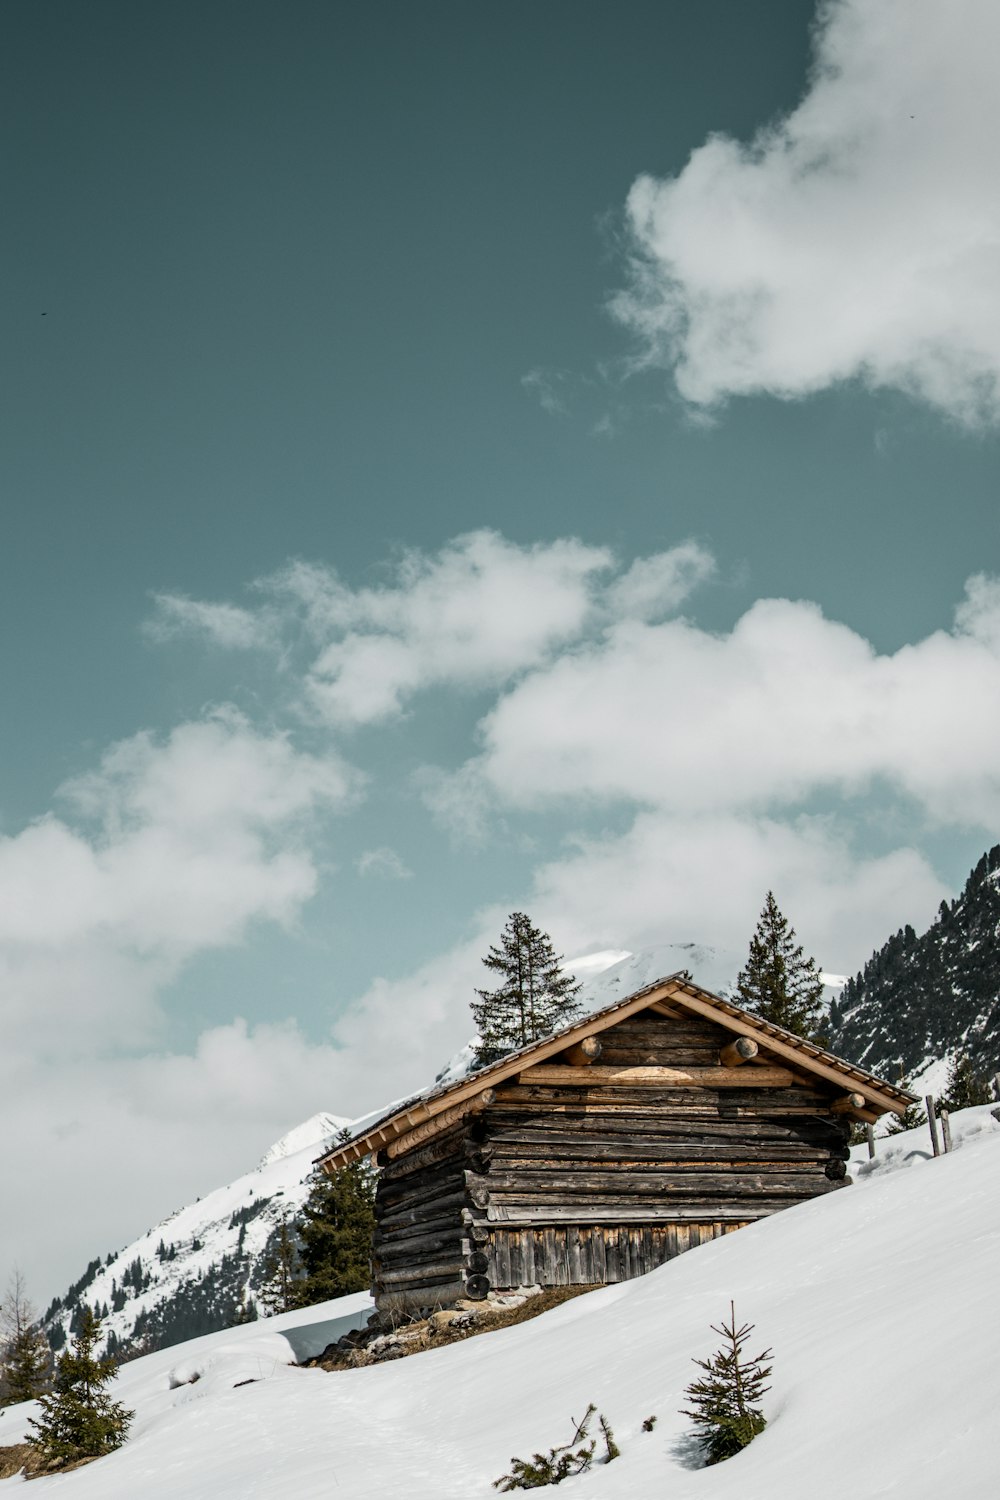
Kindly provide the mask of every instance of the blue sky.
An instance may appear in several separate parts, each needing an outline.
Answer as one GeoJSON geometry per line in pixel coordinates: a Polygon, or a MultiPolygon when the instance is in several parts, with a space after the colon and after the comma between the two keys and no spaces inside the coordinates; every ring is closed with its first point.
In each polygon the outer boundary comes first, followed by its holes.
{"type": "Polygon", "coordinates": [[[25,1147],[8,1171],[27,1213],[0,1238],[0,1269],[18,1259],[43,1299],[100,1252],[248,1163],[287,1127],[319,1108],[350,1115],[424,1082],[465,1038],[479,957],[512,908],[528,908],[569,954],[693,939],[741,953],[769,886],[822,966],[849,973],[902,922],[926,923],[1000,828],[997,424],[1000,413],[1000,220],[995,203],[997,17],[985,0],[834,0],[817,15],[799,1],[529,5],[122,4],[8,6],[0,83],[3,123],[2,620],[0,1121],[25,1147]],[[53,1243],[51,1181],[72,1230],[53,1243]]]}

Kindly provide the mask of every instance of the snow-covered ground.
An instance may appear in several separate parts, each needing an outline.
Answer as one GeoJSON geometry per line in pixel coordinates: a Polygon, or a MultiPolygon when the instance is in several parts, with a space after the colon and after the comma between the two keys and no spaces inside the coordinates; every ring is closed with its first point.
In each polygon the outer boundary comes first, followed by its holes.
{"type": "MultiPolygon", "coordinates": [[[[997,1493],[1000,1317],[995,1271],[1000,1261],[1000,1128],[986,1106],[953,1117],[956,1151],[931,1161],[926,1128],[881,1142],[874,1164],[862,1149],[855,1186],[783,1213],[688,1254],[641,1280],[581,1297],[527,1324],[384,1365],[329,1375],[290,1367],[367,1313],[363,1295],[208,1337],[134,1362],[122,1370],[116,1395],[137,1411],[132,1437],[121,1451],[71,1474],[35,1481],[37,1500],[66,1495],[69,1500],[332,1500],[399,1496],[411,1500],[485,1500],[512,1458],[564,1441],[591,1400],[610,1418],[623,1457],[560,1486],[560,1495],[589,1500],[780,1500],[909,1499],[987,1500],[997,1493]],[[769,1427],[744,1453],[715,1469],[698,1471],[682,1406],[695,1358],[719,1346],[708,1326],[726,1315],[732,1297],[739,1317],[757,1324],[751,1351],[774,1347],[772,1389],[764,1401],[769,1427]],[[643,1433],[642,1421],[655,1413],[655,1430],[643,1433]]],[[[30,1407],[0,1416],[0,1444],[18,1440],[30,1407]]],[[[0,1481],[3,1496],[23,1481],[0,1481]]]]}

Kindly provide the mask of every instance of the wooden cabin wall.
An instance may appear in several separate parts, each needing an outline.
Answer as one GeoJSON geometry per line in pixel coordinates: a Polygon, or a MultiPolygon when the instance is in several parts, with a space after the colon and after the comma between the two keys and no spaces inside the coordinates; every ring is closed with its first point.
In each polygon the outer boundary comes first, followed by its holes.
{"type": "Polygon", "coordinates": [[[482,1170],[486,1163],[468,1136],[464,1120],[424,1145],[395,1160],[382,1160],[375,1204],[375,1228],[372,1265],[373,1288],[379,1307],[424,1308],[445,1305],[466,1293],[466,1280],[481,1262],[471,1259],[475,1251],[468,1234],[469,1173],[482,1170]]]}
{"type": "MultiPolygon", "coordinates": [[[[831,1097],[803,1082],[787,1088],[684,1088],[617,1085],[536,1085],[529,1075],[500,1086],[491,1106],[385,1166],[378,1190],[374,1274],[378,1301],[425,1307],[524,1285],[591,1284],[624,1280],[653,1269],[678,1253],[780,1209],[842,1186],[845,1176],[847,1125],[830,1111],[831,1097]]],[[[707,1021],[686,1017],[675,1021],[646,1012],[604,1031],[601,1065],[714,1066],[731,1033],[707,1021]]]]}

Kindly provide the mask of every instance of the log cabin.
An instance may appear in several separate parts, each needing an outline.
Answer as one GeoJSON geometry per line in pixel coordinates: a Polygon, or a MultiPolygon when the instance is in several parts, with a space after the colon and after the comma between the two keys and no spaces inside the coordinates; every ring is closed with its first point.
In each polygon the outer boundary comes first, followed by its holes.
{"type": "Polygon", "coordinates": [[[912,1095],[697,986],[686,972],[663,978],[460,1080],[412,1098],[323,1155],[317,1164],[328,1173],[369,1154],[380,1164],[372,1261],[373,1291],[378,1308],[418,1312],[528,1287],[615,1282],[643,1274],[678,1254],[780,1210],[846,1186],[850,1124],[904,1111],[912,1095]]]}

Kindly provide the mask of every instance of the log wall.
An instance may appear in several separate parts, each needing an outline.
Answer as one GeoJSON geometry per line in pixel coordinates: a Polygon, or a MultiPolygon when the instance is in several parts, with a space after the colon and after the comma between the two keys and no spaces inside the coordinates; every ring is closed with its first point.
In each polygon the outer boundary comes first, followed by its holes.
{"type": "MultiPolygon", "coordinates": [[[[833,1097],[797,1079],[788,1087],[660,1087],[577,1083],[532,1084],[530,1072],[499,1087],[492,1105],[385,1165],[378,1189],[373,1271],[379,1306],[428,1307],[526,1285],[600,1284],[642,1275],[673,1256],[773,1212],[842,1186],[846,1176],[846,1123],[831,1112],[833,1097]]],[[[714,1067],[730,1033],[709,1022],[686,1017],[675,1021],[644,1012],[603,1033],[602,1066],[714,1067]]]]}

